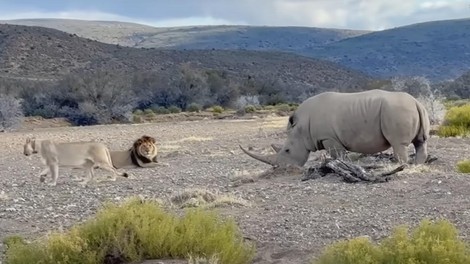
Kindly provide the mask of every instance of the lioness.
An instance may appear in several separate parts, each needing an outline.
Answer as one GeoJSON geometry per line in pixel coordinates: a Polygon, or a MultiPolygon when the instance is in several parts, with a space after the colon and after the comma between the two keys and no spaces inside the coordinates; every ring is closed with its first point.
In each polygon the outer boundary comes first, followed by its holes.
{"type": "Polygon", "coordinates": [[[116,169],[123,168],[135,168],[139,167],[146,168],[157,167],[155,166],[162,165],[158,162],[157,157],[158,151],[155,137],[144,135],[135,141],[130,149],[121,151],[110,151],[110,153],[113,165],[116,169]]]}
{"type": "Polygon", "coordinates": [[[44,170],[39,174],[40,182],[44,182],[47,175],[50,171],[52,178],[52,182],[47,185],[54,186],[57,184],[58,172],[59,167],[81,168],[86,170],[86,177],[81,184],[86,185],[94,176],[94,168],[101,168],[113,173],[111,180],[116,181],[116,175],[124,177],[128,177],[128,174],[124,172],[120,173],[113,167],[109,149],[104,144],[97,142],[76,142],[58,143],[51,140],[38,140],[28,137],[24,146],[24,155],[27,156],[37,153],[41,154],[42,162],[45,166],[44,170]]]}

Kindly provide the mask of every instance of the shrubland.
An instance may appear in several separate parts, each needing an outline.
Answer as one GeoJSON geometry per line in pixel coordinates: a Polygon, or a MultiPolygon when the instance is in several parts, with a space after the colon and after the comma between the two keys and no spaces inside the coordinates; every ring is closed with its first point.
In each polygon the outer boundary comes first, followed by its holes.
{"type": "MultiPolygon", "coordinates": [[[[273,77],[250,75],[246,79],[235,78],[226,71],[222,70],[196,68],[184,62],[170,80],[154,72],[140,71],[123,73],[118,71],[100,71],[75,73],[63,76],[54,81],[35,81],[15,79],[0,79],[0,95],[15,99],[21,114],[8,117],[11,121],[17,116],[40,116],[45,118],[66,117],[73,125],[89,125],[132,122],[145,117],[138,112],[142,111],[146,116],[184,112],[199,112],[208,109],[217,114],[229,109],[233,109],[240,114],[253,113],[261,109],[268,111],[277,111],[280,115],[296,109],[298,103],[324,90],[313,90],[308,87],[293,86],[273,77]],[[139,113],[137,118],[134,113],[139,113]]],[[[444,92],[439,90],[422,77],[413,77],[374,81],[357,90],[382,89],[408,92],[424,104],[429,113],[431,124],[436,125],[442,124],[446,113],[444,92]]],[[[461,125],[441,128],[444,135],[463,134],[461,125]]],[[[11,107],[0,100],[2,110],[11,107]]]]}
{"type": "Polygon", "coordinates": [[[5,258],[7,264],[42,263],[60,263],[64,264],[71,263],[95,264],[108,263],[128,263],[151,259],[181,259],[204,258],[217,260],[211,263],[231,263],[235,264],[250,263],[254,255],[255,249],[253,245],[245,243],[241,234],[233,219],[223,219],[212,211],[197,209],[186,210],[184,216],[177,216],[164,210],[158,202],[132,198],[122,204],[114,204],[108,203],[91,218],[65,232],[53,232],[28,244],[20,237],[16,236],[8,237],[4,242],[7,247],[5,258]]]}
{"type": "Polygon", "coordinates": [[[359,237],[348,240],[339,241],[325,248],[323,252],[317,260],[312,261],[312,264],[390,264],[394,263],[421,264],[445,264],[449,263],[458,264],[470,263],[470,249],[468,244],[459,238],[457,230],[453,224],[446,220],[441,220],[434,222],[425,219],[410,233],[408,227],[403,225],[396,228],[390,236],[381,240],[380,242],[374,243],[367,237],[359,237]]]}

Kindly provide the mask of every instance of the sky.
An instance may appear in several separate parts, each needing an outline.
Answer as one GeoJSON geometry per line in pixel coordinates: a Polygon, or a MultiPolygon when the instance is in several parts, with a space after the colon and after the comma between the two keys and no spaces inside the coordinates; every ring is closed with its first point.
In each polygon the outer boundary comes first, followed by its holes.
{"type": "Polygon", "coordinates": [[[470,18],[470,0],[54,0],[0,0],[0,20],[31,18],[63,18],[93,20],[106,20],[132,22],[161,27],[201,25],[250,25],[273,26],[301,26],[369,30],[380,30],[422,22],[438,20],[470,18]]]}

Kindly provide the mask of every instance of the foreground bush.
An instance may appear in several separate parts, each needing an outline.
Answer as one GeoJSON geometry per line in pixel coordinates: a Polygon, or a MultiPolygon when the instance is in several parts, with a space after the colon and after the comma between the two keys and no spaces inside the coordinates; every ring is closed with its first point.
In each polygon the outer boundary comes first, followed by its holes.
{"type": "Polygon", "coordinates": [[[458,106],[450,107],[447,111],[445,116],[444,125],[440,127],[439,126],[438,135],[442,137],[465,136],[469,134],[470,130],[470,104],[465,104],[458,106]]]}
{"type": "Polygon", "coordinates": [[[396,228],[391,236],[385,239],[378,245],[373,244],[368,238],[362,237],[344,241],[337,242],[326,249],[323,254],[314,264],[424,264],[459,264],[470,263],[470,252],[468,246],[458,238],[456,229],[450,222],[443,220],[433,223],[425,219],[409,236],[408,229],[404,226],[396,228]]]}
{"type": "Polygon", "coordinates": [[[180,259],[187,259],[191,257],[216,257],[220,263],[249,263],[254,255],[254,248],[243,243],[243,239],[232,220],[221,221],[214,213],[197,210],[188,211],[184,216],[180,218],[166,212],[153,202],[143,201],[139,199],[133,199],[120,206],[109,204],[97,213],[96,217],[74,227],[66,233],[55,233],[30,244],[26,244],[20,239],[10,239],[7,244],[6,263],[12,264],[35,263],[59,263],[63,264],[72,263],[94,264],[103,263],[126,263],[151,259],[173,258],[180,259]]]}
{"type": "Polygon", "coordinates": [[[457,163],[457,170],[462,173],[470,173],[470,160],[462,160],[457,163]]]}

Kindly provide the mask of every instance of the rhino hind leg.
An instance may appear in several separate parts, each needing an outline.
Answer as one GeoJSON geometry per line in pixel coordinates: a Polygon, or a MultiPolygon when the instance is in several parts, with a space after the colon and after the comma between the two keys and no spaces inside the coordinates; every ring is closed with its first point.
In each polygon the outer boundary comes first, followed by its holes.
{"type": "Polygon", "coordinates": [[[422,142],[414,141],[413,144],[415,148],[415,154],[416,152],[415,159],[415,163],[418,164],[424,164],[427,160],[428,156],[427,149],[427,142],[422,142]]]}
{"type": "Polygon", "coordinates": [[[397,143],[399,144],[392,144],[394,158],[395,158],[397,162],[402,164],[405,163],[405,164],[408,163],[408,155],[407,146],[410,144],[397,143]]]}

